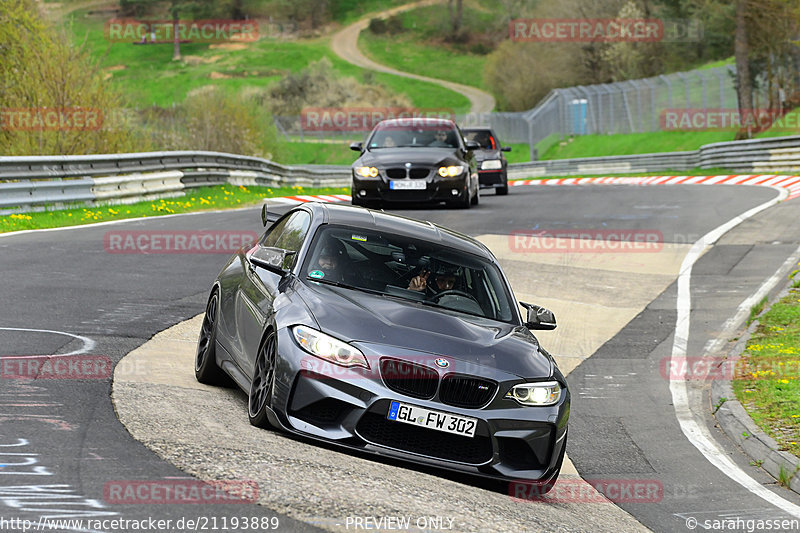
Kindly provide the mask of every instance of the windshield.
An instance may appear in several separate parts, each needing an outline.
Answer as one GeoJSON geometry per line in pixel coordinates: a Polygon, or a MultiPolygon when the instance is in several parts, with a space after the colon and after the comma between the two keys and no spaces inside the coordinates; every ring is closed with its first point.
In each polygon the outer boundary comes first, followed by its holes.
{"type": "Polygon", "coordinates": [[[374,131],[367,144],[370,150],[375,149],[404,147],[421,147],[458,148],[457,131],[448,125],[426,126],[418,127],[386,126],[380,126],[374,131]]]}
{"type": "Polygon", "coordinates": [[[499,269],[489,261],[477,256],[410,237],[339,226],[324,226],[317,232],[301,271],[303,277],[313,282],[332,284],[366,292],[389,296],[486,318],[508,322],[514,321],[511,300],[499,269]]]}
{"type": "Polygon", "coordinates": [[[489,130],[473,130],[471,131],[464,131],[464,136],[465,140],[477,142],[483,149],[487,149],[496,150],[498,144],[496,140],[489,130]]]}

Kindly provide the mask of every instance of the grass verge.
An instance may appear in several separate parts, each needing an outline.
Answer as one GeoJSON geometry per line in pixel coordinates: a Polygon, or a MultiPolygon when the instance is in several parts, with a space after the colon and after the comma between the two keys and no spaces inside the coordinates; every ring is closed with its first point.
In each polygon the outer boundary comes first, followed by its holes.
{"type": "Polygon", "coordinates": [[[800,288],[791,288],[789,293],[759,318],[759,324],[749,341],[743,354],[744,361],[733,384],[735,394],[752,418],[764,431],[778,442],[779,449],[800,456],[800,288]]]}
{"type": "MultiPolygon", "coordinates": [[[[367,29],[360,34],[358,44],[360,49],[375,61],[403,71],[458,83],[489,91],[482,75],[489,48],[477,43],[470,44],[450,43],[443,40],[447,25],[447,11],[441,4],[414,9],[397,15],[402,23],[402,31],[394,34],[376,34],[367,29]]],[[[479,34],[494,26],[498,18],[495,10],[478,10],[468,6],[464,6],[464,24],[472,33],[479,34]]]]}
{"type": "Polygon", "coordinates": [[[349,194],[349,187],[325,188],[283,187],[279,188],[235,186],[227,185],[197,188],[187,191],[185,196],[140,202],[134,204],[81,207],[0,216],[0,233],[23,230],[38,229],[72,226],[124,219],[241,207],[261,204],[264,198],[270,198],[306,194],[349,194]]]}
{"type": "Polygon", "coordinates": [[[651,153],[695,150],[706,144],[733,140],[734,134],[730,132],[674,132],[655,132],[628,134],[606,135],[589,135],[572,137],[553,143],[540,158],[545,160],[608,156],[613,155],[629,155],[651,153]]]}
{"type": "Polygon", "coordinates": [[[368,71],[345,62],[331,51],[327,37],[290,41],[267,37],[253,43],[230,43],[210,44],[190,43],[181,45],[182,61],[172,61],[172,44],[136,45],[126,42],[109,43],[104,33],[105,19],[97,16],[86,16],[85,11],[75,11],[67,21],[77,45],[84,43],[106,72],[109,82],[120,89],[136,107],[155,105],[167,107],[183,101],[190,92],[212,84],[232,93],[250,90],[260,90],[279,80],[288,73],[300,71],[311,63],[324,57],[329,59],[338,75],[354,77],[360,81],[380,84],[393,93],[406,95],[416,107],[441,107],[444,102],[457,113],[469,111],[469,100],[465,97],[435,84],[368,71]]]}
{"type": "MultiPolygon", "coordinates": [[[[534,176],[523,178],[513,178],[509,181],[516,181],[537,179],[557,179],[580,178],[620,177],[640,177],[663,176],[709,176],[728,175],[735,174],[729,169],[716,168],[706,169],[695,168],[687,171],[685,170],[681,171],[668,169],[660,172],[634,173],[612,173],[588,175],[538,176],[534,176]]],[[[793,175],[797,173],[785,173],[793,175]]]]}

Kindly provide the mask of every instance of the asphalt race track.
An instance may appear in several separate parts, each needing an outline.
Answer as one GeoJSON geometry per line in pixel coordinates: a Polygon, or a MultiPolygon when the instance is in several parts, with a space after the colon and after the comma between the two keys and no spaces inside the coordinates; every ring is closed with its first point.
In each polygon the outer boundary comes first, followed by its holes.
{"type": "MultiPolygon", "coordinates": [[[[8,520],[75,519],[173,520],[163,531],[195,531],[201,527],[185,527],[188,520],[203,521],[212,530],[245,531],[231,526],[234,517],[257,518],[259,526],[277,524],[280,531],[357,530],[353,517],[410,516],[413,524],[427,507],[444,521],[426,523],[428,530],[480,530],[583,531],[648,529],[659,531],[707,530],[704,520],[800,518],[800,497],[778,485],[722,434],[711,415],[707,388],[693,384],[688,405],[726,456],[774,496],[768,502],[713,465],[685,435],[675,411],[674,393],[660,368],[673,351],[680,264],[693,243],[708,232],[778,195],[774,188],[682,185],[667,187],[593,186],[559,187],[514,187],[507,197],[482,196],[480,207],[469,210],[407,209],[401,213],[450,226],[488,242],[510,276],[517,297],[552,307],[560,329],[538,335],[566,369],[573,396],[568,455],[583,478],[642,482],[661,487],[655,498],[623,498],[619,505],[632,519],[612,504],[571,500],[548,503],[515,501],[498,489],[465,479],[370,460],[263,431],[264,443],[280,443],[286,467],[258,459],[260,430],[250,433],[242,394],[229,388],[198,392],[190,386],[143,390],[134,415],[149,422],[136,430],[156,432],[146,447],[127,432],[115,413],[108,373],[96,379],[10,379],[5,365],[8,357],[78,354],[107,357],[115,364],[156,334],[203,312],[210,284],[229,254],[108,253],[107,232],[128,231],[170,232],[191,230],[261,232],[258,209],[174,216],[69,229],[0,236],[3,282],[0,286],[0,369],[0,532],[23,530],[8,520]],[[117,503],[108,489],[116,484],[152,481],[191,481],[173,462],[216,479],[258,479],[258,504],[117,503]],[[659,235],[662,245],[656,253],[536,254],[514,249],[513,232],[566,229],[633,230],[659,235]],[[185,421],[203,415],[217,431],[193,431],[185,421]],[[252,453],[234,454],[240,430],[252,453]],[[283,503],[291,497],[306,501],[304,514],[283,503]],[[379,514],[360,502],[383,499],[379,514]],[[314,460],[332,465],[328,472],[313,469],[314,460]],[[309,519],[318,500],[317,520],[309,519]],[[169,401],[185,397],[186,405],[169,401]]],[[[690,274],[691,311],[686,355],[697,356],[722,333],[726,320],[800,247],[800,221],[797,200],[777,204],[734,227],[696,261],[690,274]]],[[[133,528],[83,526],[57,528],[61,531],[127,531],[133,528]]],[[[155,368],[134,368],[143,374],[155,368]]]]}

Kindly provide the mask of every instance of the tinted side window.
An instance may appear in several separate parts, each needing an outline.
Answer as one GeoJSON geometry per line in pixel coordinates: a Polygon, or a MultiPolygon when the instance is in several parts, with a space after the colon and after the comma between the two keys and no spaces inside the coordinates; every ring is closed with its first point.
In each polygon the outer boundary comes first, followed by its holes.
{"type": "Polygon", "coordinates": [[[263,246],[270,247],[274,247],[277,240],[282,233],[290,217],[285,217],[272,226],[265,234],[261,239],[259,244],[263,246]]]}
{"type": "Polygon", "coordinates": [[[269,229],[267,233],[261,238],[260,245],[267,247],[276,247],[290,250],[299,251],[310,225],[310,215],[304,211],[298,211],[282,219],[269,229]]]}
{"type": "Polygon", "coordinates": [[[304,211],[299,211],[288,217],[280,235],[275,242],[274,246],[288,250],[295,251],[299,251],[306,236],[310,225],[310,215],[304,211]]]}

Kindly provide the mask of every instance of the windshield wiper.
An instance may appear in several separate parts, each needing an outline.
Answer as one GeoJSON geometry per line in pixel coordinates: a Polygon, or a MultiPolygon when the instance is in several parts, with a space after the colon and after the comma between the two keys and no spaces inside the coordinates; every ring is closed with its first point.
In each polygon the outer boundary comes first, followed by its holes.
{"type": "MultiPolygon", "coordinates": [[[[439,309],[443,309],[454,312],[461,313],[476,317],[483,318],[490,318],[483,314],[479,314],[459,309],[455,309],[450,307],[440,305],[429,300],[421,300],[416,303],[420,303],[426,306],[434,307],[439,309]]],[[[414,301],[413,299],[409,301],[414,301]]]]}
{"type": "Polygon", "coordinates": [[[373,294],[382,295],[386,294],[378,290],[362,287],[352,285],[341,282],[328,279],[322,279],[307,277],[307,280],[315,282],[353,290],[357,290],[373,294]]]}

